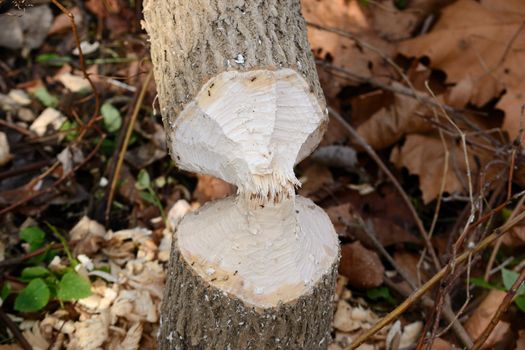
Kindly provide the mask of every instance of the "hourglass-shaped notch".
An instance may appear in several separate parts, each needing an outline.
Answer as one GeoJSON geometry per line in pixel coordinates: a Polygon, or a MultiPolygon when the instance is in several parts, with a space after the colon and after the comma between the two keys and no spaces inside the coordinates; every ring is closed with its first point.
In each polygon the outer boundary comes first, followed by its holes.
{"type": "Polygon", "coordinates": [[[158,342],[160,350],[217,350],[296,349],[325,350],[329,345],[339,252],[338,237],[327,214],[310,200],[295,195],[295,187],[300,185],[294,173],[294,166],[311,153],[320,141],[328,120],[325,101],[307,38],[306,24],[301,14],[301,0],[144,0],[144,27],[148,33],[160,108],[163,116],[171,155],[180,169],[216,176],[237,186],[239,194],[208,203],[182,219],[174,235],[163,302],[158,342]]]}
{"type": "Polygon", "coordinates": [[[223,72],[205,84],[192,102],[187,105],[172,125],[171,149],[178,166],[186,170],[213,175],[237,186],[240,194],[261,203],[271,201],[278,202],[284,197],[289,197],[294,194],[294,187],[300,185],[293,172],[294,165],[312,152],[319,142],[324,130],[327,118],[324,108],[320,106],[317,96],[311,92],[307,82],[293,69],[282,69],[277,71],[265,70],[255,70],[246,72],[232,71],[223,72]]]}

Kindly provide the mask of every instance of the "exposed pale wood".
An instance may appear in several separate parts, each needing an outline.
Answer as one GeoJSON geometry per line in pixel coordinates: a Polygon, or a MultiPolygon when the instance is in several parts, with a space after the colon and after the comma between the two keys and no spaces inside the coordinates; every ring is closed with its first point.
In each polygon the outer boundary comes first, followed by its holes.
{"type": "Polygon", "coordinates": [[[212,203],[185,218],[177,230],[178,248],[183,257],[197,274],[211,285],[240,299],[246,304],[259,308],[275,307],[280,303],[290,302],[304,295],[309,294],[312,288],[331,268],[338,256],[338,239],[330,220],[324,211],[307,198],[297,197],[274,205],[270,204],[263,207],[250,208],[242,197],[231,197],[212,203]]]}
{"type": "Polygon", "coordinates": [[[309,87],[305,80],[292,69],[281,69],[276,71],[256,70],[245,72],[232,71],[224,72],[208,81],[202,88],[194,101],[190,102],[174,121],[172,127],[173,135],[171,149],[178,166],[184,169],[196,172],[210,174],[236,185],[241,193],[248,198],[255,199],[260,203],[278,201],[283,197],[293,196],[295,186],[300,185],[293,172],[294,165],[312,152],[320,141],[323,133],[325,116],[318,103],[316,96],[309,91],[309,87]]]}
{"type": "Polygon", "coordinates": [[[306,36],[305,23],[300,13],[299,0],[229,1],[222,0],[172,1],[146,0],[144,4],[144,26],[150,36],[152,60],[154,64],[159,100],[172,155],[182,169],[215,175],[236,185],[249,196],[271,198],[289,192],[297,182],[293,174],[293,165],[306,156],[316,147],[326,127],[327,117],[326,106],[306,36]],[[192,119],[196,117],[207,118],[206,105],[213,102],[214,111],[224,110],[230,106],[238,108],[217,125],[214,118],[206,125],[192,119]],[[207,137],[223,136],[223,140],[216,140],[216,146],[187,138],[186,127],[193,128],[200,124],[201,133],[207,137]],[[244,152],[233,164],[223,164],[232,149],[244,152]],[[287,143],[272,142],[280,132],[291,137],[300,131],[300,138],[287,140],[287,143]],[[233,125],[246,125],[248,119],[252,121],[252,127],[242,134],[233,125]],[[298,116],[300,111],[302,119],[295,120],[295,124],[278,125],[277,121],[286,121],[298,116]],[[255,145],[247,146],[252,139],[258,139],[255,145]],[[265,123],[270,119],[276,120],[276,125],[265,123]],[[284,156],[283,147],[289,148],[289,153],[284,156]],[[313,128],[308,127],[303,121],[308,121],[313,128]],[[180,148],[174,148],[179,142],[183,143],[180,148]],[[227,99],[221,98],[226,94],[231,94],[227,99]],[[265,108],[259,108],[261,103],[266,104],[265,108]],[[186,120],[177,122],[179,116],[186,120]],[[193,145],[199,149],[191,152],[193,145]],[[288,93],[286,86],[293,88],[288,93]],[[240,96],[241,86],[245,88],[240,96]],[[261,97],[255,102],[255,95],[261,97]]]}
{"type": "MultiPolygon", "coordinates": [[[[276,281],[266,294],[257,295],[257,287],[252,284],[254,275],[243,276],[242,274],[259,269],[255,276],[262,280],[274,274],[276,280],[288,279],[293,284],[298,266],[285,264],[291,271],[282,268],[280,264],[277,243],[279,239],[274,239],[274,247],[263,245],[257,257],[237,255],[243,262],[236,273],[228,268],[220,269],[221,263],[215,263],[213,268],[207,263],[221,251],[228,251],[227,244],[236,244],[228,236],[217,251],[207,246],[211,258],[188,256],[181,246],[189,243],[179,239],[181,235],[202,235],[202,244],[207,236],[215,234],[202,227],[197,227],[195,231],[186,232],[184,220],[193,223],[200,216],[214,216],[213,211],[218,208],[222,214],[225,203],[214,202],[191,216],[184,219],[178,231],[179,238],[173,244],[162,314],[159,336],[159,349],[309,349],[326,349],[331,339],[330,335],[335,281],[337,274],[337,245],[328,241],[323,249],[330,251],[322,265],[323,271],[313,267],[309,273],[315,272],[317,278],[305,284],[297,281],[299,289],[287,288],[278,292],[276,281]],[[244,289],[237,283],[244,283],[251,288],[244,289]],[[265,269],[263,256],[268,253],[265,269]],[[281,296],[284,301],[275,305],[281,296]],[[333,259],[327,267],[329,258],[333,259]],[[197,263],[202,265],[195,269],[197,263]]],[[[318,244],[320,239],[312,236],[334,231],[332,227],[323,228],[324,223],[316,227],[320,232],[303,232],[311,237],[299,237],[311,244],[318,244]]],[[[299,210],[306,210],[305,215],[327,216],[309,201],[302,199],[303,204],[298,204],[299,210]]],[[[247,232],[238,231],[240,242],[246,244],[247,232]]],[[[302,248],[313,251],[318,247],[309,247],[305,242],[302,248]]],[[[267,236],[272,233],[259,231],[258,235],[267,236]]],[[[271,286],[271,280],[266,280],[262,285],[271,286]]],[[[218,236],[209,239],[217,244],[218,236]]],[[[212,231],[214,223],[208,221],[208,225],[212,231]]],[[[294,255],[300,255],[301,251],[295,250],[294,255]]],[[[286,243],[282,249],[288,250],[286,243]]],[[[270,231],[275,229],[272,224],[270,231]]],[[[254,253],[253,249],[247,251],[254,253]]]]}

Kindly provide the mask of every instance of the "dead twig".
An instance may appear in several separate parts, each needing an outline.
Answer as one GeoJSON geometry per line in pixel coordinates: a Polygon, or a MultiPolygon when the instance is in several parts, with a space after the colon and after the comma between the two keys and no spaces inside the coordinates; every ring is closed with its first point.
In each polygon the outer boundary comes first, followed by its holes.
{"type": "MultiPolygon", "coordinates": [[[[501,246],[502,242],[502,238],[501,238],[499,239],[498,239],[493,249],[486,267],[484,277],[485,281],[489,281],[490,276],[492,268],[494,264],[496,257],[497,254],[501,246]]],[[[525,201],[525,195],[523,198],[522,196],[512,212],[510,216],[510,218],[514,218],[518,213],[521,209],[525,201]]]]}
{"type": "Polygon", "coordinates": [[[491,319],[490,322],[476,341],[471,349],[472,350],[479,350],[485,343],[487,339],[495,328],[501,317],[507,310],[516,295],[518,290],[525,280],[525,269],[523,269],[513,285],[508,291],[504,298],[502,302],[491,319]]]}
{"type": "Polygon", "coordinates": [[[24,350],[32,350],[33,348],[29,343],[22,333],[18,327],[5,312],[1,306],[0,309],[0,323],[3,323],[11,332],[18,341],[19,345],[21,345],[24,350]]]}
{"type": "Polygon", "coordinates": [[[123,143],[118,156],[114,171],[112,175],[112,179],[106,203],[105,220],[108,221],[115,192],[117,186],[117,182],[120,176],[120,173],[124,160],[125,153],[127,150],[134,126],[136,122],[139,112],[149,84],[151,80],[153,73],[154,72],[150,71],[143,82],[142,88],[138,96],[130,121],[128,125],[123,143]]]}
{"type": "MultiPolygon", "coordinates": [[[[50,186],[38,192],[30,194],[9,206],[0,210],[0,215],[3,215],[16,208],[32,200],[41,196],[46,193],[54,191],[54,190],[68,179],[74,175],[77,170],[84,166],[87,162],[93,158],[98,151],[102,144],[105,139],[105,135],[103,133],[99,141],[95,147],[86,157],[83,161],[76,166],[69,172],[63,175],[50,186]]],[[[50,169],[51,169],[59,164],[57,161],[50,169]]],[[[50,173],[49,170],[44,174],[50,173]]]]}
{"type": "Polygon", "coordinates": [[[0,269],[5,269],[5,268],[10,266],[17,265],[29,259],[42,254],[49,250],[50,249],[59,249],[63,248],[63,244],[61,243],[52,243],[40,248],[39,248],[32,252],[13,258],[0,261],[0,269]]]}
{"type": "Polygon", "coordinates": [[[431,257],[436,268],[439,268],[441,265],[426,231],[421,220],[418,215],[410,199],[395,177],[377,154],[373,149],[352,126],[347,123],[339,113],[332,108],[328,106],[329,113],[348,131],[358,144],[362,146],[367,154],[373,159],[387,176],[393,184],[403,199],[403,200],[410,211],[421,235],[425,243],[425,245],[431,257]]]}
{"type": "MultiPolygon", "coordinates": [[[[391,312],[370,328],[357,337],[345,350],[352,350],[356,349],[383,328],[392,322],[397,318],[432,288],[437,283],[450,273],[450,264],[443,268],[424,284],[408,298],[391,312]]],[[[489,235],[475,246],[474,248],[467,251],[456,257],[454,261],[454,265],[458,265],[468,260],[470,256],[479,253],[489,246],[509,230],[525,218],[525,212],[522,212],[513,219],[509,219],[506,223],[497,228],[489,235]]]]}
{"type": "Polygon", "coordinates": [[[75,18],[72,12],[65,7],[57,0],[51,0],[68,18],[71,24],[72,29],[75,40],[77,50],[78,48],[80,69],[82,72],[84,77],[89,83],[92,89],[95,99],[95,108],[92,115],[91,119],[95,119],[97,117],[100,105],[100,100],[98,92],[96,87],[92,80],[87,72],[86,67],[85,61],[82,49],[77,27],[75,22],[75,18]]]}
{"type": "MultiPolygon", "coordinates": [[[[359,223],[365,233],[372,242],[377,251],[379,251],[383,257],[387,260],[403,279],[408,283],[412,290],[407,290],[403,288],[399,288],[395,286],[395,290],[405,298],[409,297],[411,292],[412,292],[418,289],[412,280],[404,270],[397,263],[388,252],[381,244],[377,238],[372,226],[370,222],[366,223],[359,217],[357,218],[359,223]]],[[[450,306],[446,304],[443,313],[453,330],[458,337],[466,347],[470,348],[473,343],[466,331],[458,320],[450,306]]],[[[436,304],[429,297],[425,296],[422,299],[422,304],[427,307],[434,308],[436,304]]],[[[342,218],[342,222],[347,226],[352,225],[346,220],[342,218]]],[[[390,286],[395,285],[393,282],[388,285],[390,286]]]]}

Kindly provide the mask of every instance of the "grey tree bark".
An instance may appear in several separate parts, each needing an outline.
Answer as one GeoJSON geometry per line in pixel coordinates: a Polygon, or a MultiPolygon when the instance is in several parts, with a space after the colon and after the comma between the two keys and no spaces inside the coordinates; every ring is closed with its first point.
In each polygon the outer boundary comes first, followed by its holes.
{"type": "Polygon", "coordinates": [[[161,110],[167,132],[171,129],[177,116],[188,103],[192,101],[203,85],[211,78],[227,70],[248,71],[258,69],[276,70],[283,68],[290,68],[300,73],[317,96],[322,109],[326,108],[324,96],[319,83],[314,61],[306,35],[306,24],[300,12],[300,0],[144,0],[144,19],[143,25],[150,37],[151,54],[161,110]]]}
{"type": "Polygon", "coordinates": [[[173,246],[162,309],[160,333],[158,340],[159,349],[214,349],[218,350],[231,349],[259,350],[270,349],[309,350],[326,349],[331,340],[331,323],[333,315],[333,299],[335,282],[337,275],[337,262],[335,262],[330,272],[323,277],[312,290],[311,294],[305,295],[294,301],[276,307],[259,310],[244,304],[241,300],[226,294],[203,281],[200,276],[196,275],[181,255],[175,242],[173,246]]]}
{"type": "MultiPolygon", "coordinates": [[[[172,151],[177,116],[202,93],[202,87],[213,78],[227,71],[275,71],[290,69],[298,73],[309,87],[309,94],[313,95],[322,117],[316,130],[311,133],[317,141],[326,126],[326,106],[307,39],[305,22],[300,12],[300,0],[144,0],[144,27],[148,31],[159,101],[170,147],[172,151]]],[[[331,340],[330,335],[338,257],[337,239],[327,239],[327,246],[314,247],[329,268],[317,269],[324,273],[307,292],[290,301],[281,302],[271,307],[250,304],[218,287],[198,273],[194,267],[194,261],[188,260],[175,235],[169,267],[158,340],[159,349],[229,349],[233,350],[258,349],[326,349],[331,340]]],[[[330,224],[319,224],[319,235],[335,237],[335,232],[330,224]]],[[[247,215],[263,215],[261,209],[248,213],[251,209],[247,209],[247,215]]],[[[303,105],[294,100],[290,104],[303,105]]],[[[187,255],[189,247],[182,247],[187,255]]],[[[202,161],[197,154],[195,162],[202,161]]],[[[319,222],[330,221],[323,217],[319,222]]],[[[275,222],[276,228],[283,223],[275,222]]],[[[285,145],[278,150],[286,150],[285,145]]],[[[288,232],[292,236],[298,232],[288,232]]],[[[285,103],[285,109],[291,106],[285,103]]]]}

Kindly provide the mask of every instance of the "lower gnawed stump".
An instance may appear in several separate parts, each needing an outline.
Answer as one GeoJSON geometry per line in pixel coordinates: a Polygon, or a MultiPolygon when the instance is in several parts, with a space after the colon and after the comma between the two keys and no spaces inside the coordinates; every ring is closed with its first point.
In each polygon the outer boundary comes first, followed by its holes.
{"type": "Polygon", "coordinates": [[[331,339],[330,334],[333,309],[333,299],[339,253],[337,236],[327,215],[310,200],[300,197],[295,197],[276,204],[255,207],[247,205],[242,197],[231,197],[209,204],[184,218],[177,230],[173,245],[163,304],[159,340],[160,349],[326,349],[331,339]]]}

